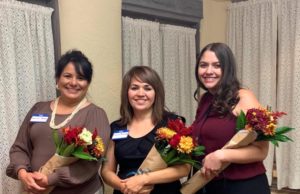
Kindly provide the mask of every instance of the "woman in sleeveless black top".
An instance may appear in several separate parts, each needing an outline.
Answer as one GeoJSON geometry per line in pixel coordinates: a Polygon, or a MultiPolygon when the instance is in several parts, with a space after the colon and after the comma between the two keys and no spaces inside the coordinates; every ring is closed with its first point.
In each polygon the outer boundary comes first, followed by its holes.
{"type": "Polygon", "coordinates": [[[179,179],[187,175],[190,169],[190,165],[178,165],[161,170],[140,175],[134,175],[154,144],[156,129],[166,126],[169,119],[175,119],[179,116],[168,112],[164,108],[164,89],[161,80],[155,71],[148,67],[144,66],[134,66],[123,78],[121,97],[121,118],[111,124],[112,133],[111,134],[112,139],[107,152],[107,162],[103,165],[102,174],[104,181],[115,189],[113,194],[126,193],[176,194],[178,194],[181,186],[179,179]],[[117,166],[119,167],[117,173],[117,166]]]}

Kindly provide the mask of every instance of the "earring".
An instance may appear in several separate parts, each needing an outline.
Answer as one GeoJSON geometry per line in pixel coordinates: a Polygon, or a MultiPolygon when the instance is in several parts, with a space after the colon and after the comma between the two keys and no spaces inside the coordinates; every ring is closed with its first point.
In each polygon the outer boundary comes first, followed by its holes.
{"type": "Polygon", "coordinates": [[[58,84],[56,84],[56,89],[59,90],[58,84]]]}

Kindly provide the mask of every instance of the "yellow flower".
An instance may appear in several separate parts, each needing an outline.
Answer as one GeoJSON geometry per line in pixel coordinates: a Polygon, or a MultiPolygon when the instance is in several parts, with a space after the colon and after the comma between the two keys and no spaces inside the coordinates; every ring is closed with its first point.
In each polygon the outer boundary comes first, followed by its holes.
{"type": "Polygon", "coordinates": [[[179,152],[186,153],[188,154],[191,153],[194,148],[194,145],[192,137],[188,136],[182,136],[180,139],[180,141],[177,148],[179,152]]]}
{"type": "Polygon", "coordinates": [[[157,135],[158,133],[159,138],[164,139],[171,139],[176,133],[176,132],[168,128],[164,127],[161,128],[160,127],[157,131],[157,135]]]}
{"type": "Polygon", "coordinates": [[[275,125],[277,124],[275,124],[271,122],[271,123],[267,125],[265,130],[263,131],[265,135],[270,135],[271,136],[275,135],[275,131],[277,126],[275,125]]]}
{"type": "Polygon", "coordinates": [[[96,145],[96,150],[101,153],[105,152],[104,151],[104,145],[101,138],[100,137],[96,137],[95,140],[97,142],[96,145]]]}

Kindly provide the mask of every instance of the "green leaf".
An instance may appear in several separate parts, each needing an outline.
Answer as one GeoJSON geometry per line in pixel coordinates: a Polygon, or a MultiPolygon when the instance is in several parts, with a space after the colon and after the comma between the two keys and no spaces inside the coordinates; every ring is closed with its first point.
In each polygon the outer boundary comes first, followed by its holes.
{"type": "Polygon", "coordinates": [[[237,118],[236,125],[237,130],[240,130],[245,128],[246,124],[246,117],[245,113],[241,110],[241,111],[237,118]]]}
{"type": "Polygon", "coordinates": [[[275,145],[277,148],[279,145],[277,140],[276,140],[271,140],[271,143],[275,145]]]}
{"type": "Polygon", "coordinates": [[[285,126],[283,127],[276,128],[275,133],[278,134],[283,134],[293,130],[295,129],[290,127],[285,126]]]}
{"type": "Polygon", "coordinates": [[[62,139],[60,138],[58,134],[58,130],[56,129],[55,128],[52,132],[52,134],[54,142],[56,149],[56,151],[57,153],[60,148],[61,143],[62,139]]]}
{"type": "Polygon", "coordinates": [[[73,152],[72,155],[78,158],[86,160],[93,160],[97,161],[97,158],[93,157],[89,154],[85,152],[73,152]]]}
{"type": "Polygon", "coordinates": [[[177,152],[175,149],[171,149],[168,153],[164,154],[162,154],[162,157],[167,164],[169,164],[169,161],[173,159],[171,158],[174,158],[177,152]]]}
{"type": "Polygon", "coordinates": [[[204,155],[204,153],[205,147],[203,146],[199,146],[195,147],[195,149],[193,151],[193,155],[195,156],[199,156],[204,155]]]}
{"type": "Polygon", "coordinates": [[[73,143],[69,145],[63,150],[62,155],[63,156],[67,157],[71,156],[75,149],[75,144],[73,143]]]}

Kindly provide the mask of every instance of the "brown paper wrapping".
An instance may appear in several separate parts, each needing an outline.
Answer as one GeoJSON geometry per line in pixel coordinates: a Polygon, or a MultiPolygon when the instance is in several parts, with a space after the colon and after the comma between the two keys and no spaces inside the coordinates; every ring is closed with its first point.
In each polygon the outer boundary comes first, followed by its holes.
{"type": "MultiPolygon", "coordinates": [[[[39,170],[39,172],[47,176],[48,175],[54,172],[54,170],[60,167],[67,166],[73,163],[78,160],[78,158],[72,157],[67,157],[61,156],[57,154],[54,154],[39,170]]],[[[54,186],[50,186],[52,187],[48,187],[43,193],[44,194],[49,194],[54,188],[54,186]]],[[[23,194],[27,194],[27,192],[23,192],[23,194]]]]}
{"type": "Polygon", "coordinates": [[[159,170],[164,169],[168,167],[166,163],[162,158],[160,154],[155,147],[155,144],[151,149],[147,156],[144,160],[142,164],[140,165],[139,170],[144,171],[148,171],[150,172],[159,170]]]}
{"type": "MultiPolygon", "coordinates": [[[[222,149],[233,149],[238,148],[249,145],[250,143],[254,142],[257,136],[256,132],[255,131],[241,130],[235,134],[232,138],[222,149]]],[[[200,170],[198,170],[190,179],[183,184],[181,190],[180,190],[182,194],[193,194],[203,187],[210,181],[214,178],[209,179],[205,178],[202,174],[200,170]]],[[[221,171],[222,171],[230,165],[230,163],[224,163],[222,167],[221,166],[221,171]]]]}

